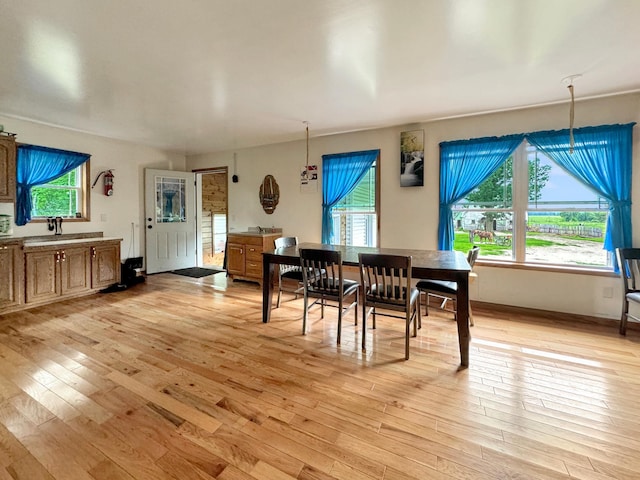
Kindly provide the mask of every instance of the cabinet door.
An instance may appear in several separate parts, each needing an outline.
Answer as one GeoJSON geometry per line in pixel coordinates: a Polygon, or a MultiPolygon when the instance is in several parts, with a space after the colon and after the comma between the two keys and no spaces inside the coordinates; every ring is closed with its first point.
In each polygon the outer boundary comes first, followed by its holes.
{"type": "Polygon", "coordinates": [[[100,245],[91,247],[91,265],[92,279],[91,284],[92,288],[103,288],[120,282],[120,249],[119,245],[100,245]]]}
{"type": "Polygon", "coordinates": [[[227,247],[227,270],[229,274],[243,275],[245,271],[245,250],[243,244],[237,244],[229,243],[227,247]]]}
{"type": "Polygon", "coordinates": [[[30,303],[43,301],[58,298],[60,290],[58,284],[56,272],[59,264],[59,251],[53,250],[45,250],[47,251],[29,252],[25,254],[25,266],[26,286],[25,299],[26,303],[30,303]]]}
{"type": "Polygon", "coordinates": [[[20,304],[21,294],[20,290],[22,274],[21,249],[19,245],[4,245],[0,247],[0,309],[20,304]]]}
{"type": "Polygon", "coordinates": [[[78,293],[89,290],[91,285],[90,283],[91,279],[90,251],[87,246],[74,248],[66,248],[61,251],[60,267],[61,287],[61,294],[66,295],[78,293]]]}
{"type": "Polygon", "coordinates": [[[15,190],[16,168],[15,160],[16,152],[15,140],[12,137],[0,136],[0,202],[15,202],[15,190]]]}

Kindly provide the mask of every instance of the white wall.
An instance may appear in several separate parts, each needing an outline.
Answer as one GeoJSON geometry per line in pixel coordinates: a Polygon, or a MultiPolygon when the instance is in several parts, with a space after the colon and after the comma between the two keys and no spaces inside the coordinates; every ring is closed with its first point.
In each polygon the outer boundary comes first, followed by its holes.
{"type": "MultiPolygon", "coordinates": [[[[535,131],[568,128],[569,104],[562,104],[528,109],[331,136],[314,137],[311,130],[310,163],[321,167],[321,154],[380,148],[381,152],[381,247],[437,248],[439,177],[439,143],[443,141],[535,131]],[[401,188],[399,184],[399,132],[414,129],[425,129],[425,183],[423,187],[401,188]]],[[[229,185],[229,225],[231,231],[241,231],[256,225],[282,227],[285,234],[297,235],[301,241],[319,242],[321,237],[321,185],[316,193],[301,193],[298,181],[301,166],[305,164],[306,148],[302,127],[300,141],[247,149],[237,150],[237,172],[240,183],[229,185]],[[280,187],[280,202],[272,216],[263,212],[258,199],[259,186],[266,174],[274,175],[280,187]]],[[[472,286],[472,298],[481,301],[617,319],[620,311],[620,289],[616,278],[608,277],[485,267],[477,267],[479,278],[472,286]],[[613,287],[613,298],[604,298],[604,290],[613,287]]],[[[575,127],[632,122],[640,120],[640,93],[586,101],[577,101],[575,111],[575,127]]],[[[192,169],[225,166],[233,173],[233,151],[186,157],[186,167],[192,169]]],[[[640,209],[633,208],[634,244],[640,243],[640,209]]],[[[639,141],[636,133],[634,141],[634,171],[640,171],[639,141]]],[[[638,205],[640,188],[638,175],[633,175],[633,203],[638,205]]]]}
{"type": "MultiPolygon", "coordinates": [[[[99,172],[108,169],[113,169],[115,177],[114,182],[114,194],[109,197],[102,194],[101,180],[91,192],[91,222],[63,222],[63,233],[103,232],[105,236],[122,238],[122,258],[144,256],[144,232],[139,228],[144,225],[144,168],[153,168],[176,170],[185,170],[185,155],[168,153],[161,150],[97,136],[16,119],[0,116],[0,124],[4,125],[5,131],[17,133],[16,140],[20,143],[32,144],[86,153],[90,154],[91,184],[99,172]],[[135,239],[132,243],[132,225],[135,239]]],[[[50,235],[46,223],[32,223],[22,226],[13,226],[13,236],[50,235]]],[[[15,215],[14,204],[0,203],[0,213],[15,215]]]]}

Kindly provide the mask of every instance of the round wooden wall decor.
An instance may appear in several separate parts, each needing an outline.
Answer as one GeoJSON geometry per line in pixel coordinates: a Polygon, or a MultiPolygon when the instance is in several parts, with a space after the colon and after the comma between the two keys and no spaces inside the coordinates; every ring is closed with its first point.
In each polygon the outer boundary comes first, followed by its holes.
{"type": "Polygon", "coordinates": [[[268,214],[272,214],[274,211],[279,201],[279,187],[275,179],[272,175],[266,175],[260,187],[259,194],[260,202],[264,210],[268,214]]]}

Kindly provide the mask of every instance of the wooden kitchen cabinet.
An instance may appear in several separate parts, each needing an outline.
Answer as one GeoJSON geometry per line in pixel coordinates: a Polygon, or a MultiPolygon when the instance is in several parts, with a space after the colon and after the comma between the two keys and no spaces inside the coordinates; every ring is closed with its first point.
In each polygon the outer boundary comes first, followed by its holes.
{"type": "Polygon", "coordinates": [[[34,248],[26,247],[25,257],[25,304],[43,304],[69,297],[81,295],[120,282],[120,240],[101,242],[84,242],[71,245],[60,245],[55,248],[39,246],[34,248]]]}
{"type": "Polygon", "coordinates": [[[3,242],[0,246],[0,310],[7,309],[20,305],[23,301],[24,294],[23,289],[23,268],[24,264],[23,259],[22,245],[19,240],[14,242],[3,242]]]}
{"type": "Polygon", "coordinates": [[[26,287],[25,297],[26,303],[41,303],[59,299],[59,298],[88,292],[91,288],[90,279],[90,253],[88,247],[72,247],[30,252],[25,253],[26,287]]]}
{"type": "Polygon", "coordinates": [[[120,242],[100,243],[91,247],[91,287],[95,289],[100,288],[104,288],[116,283],[120,282],[121,267],[120,262],[120,242]]]}
{"type": "Polygon", "coordinates": [[[16,188],[15,184],[16,178],[16,150],[15,139],[11,136],[0,135],[0,202],[9,202],[11,203],[15,201],[15,194],[16,188]]]}
{"type": "Polygon", "coordinates": [[[280,233],[257,233],[248,232],[244,233],[228,234],[227,241],[227,272],[229,277],[233,279],[238,278],[262,283],[262,253],[266,250],[270,250],[274,248],[274,240],[283,235],[280,233]]]}

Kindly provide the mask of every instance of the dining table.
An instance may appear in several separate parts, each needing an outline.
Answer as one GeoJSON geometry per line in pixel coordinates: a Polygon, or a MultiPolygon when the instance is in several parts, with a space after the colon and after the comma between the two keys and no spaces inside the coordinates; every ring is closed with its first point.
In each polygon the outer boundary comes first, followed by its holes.
{"type": "Polygon", "coordinates": [[[314,249],[335,250],[340,251],[343,265],[357,267],[359,264],[358,253],[373,253],[412,256],[412,278],[417,279],[424,278],[457,282],[457,312],[456,316],[461,367],[468,367],[469,361],[470,330],[469,325],[469,276],[471,268],[463,252],[451,251],[366,247],[321,244],[317,243],[301,243],[295,246],[280,248],[263,252],[263,302],[262,319],[264,323],[269,322],[272,308],[272,298],[274,290],[274,274],[276,265],[300,265],[299,250],[305,248],[314,249]]]}

